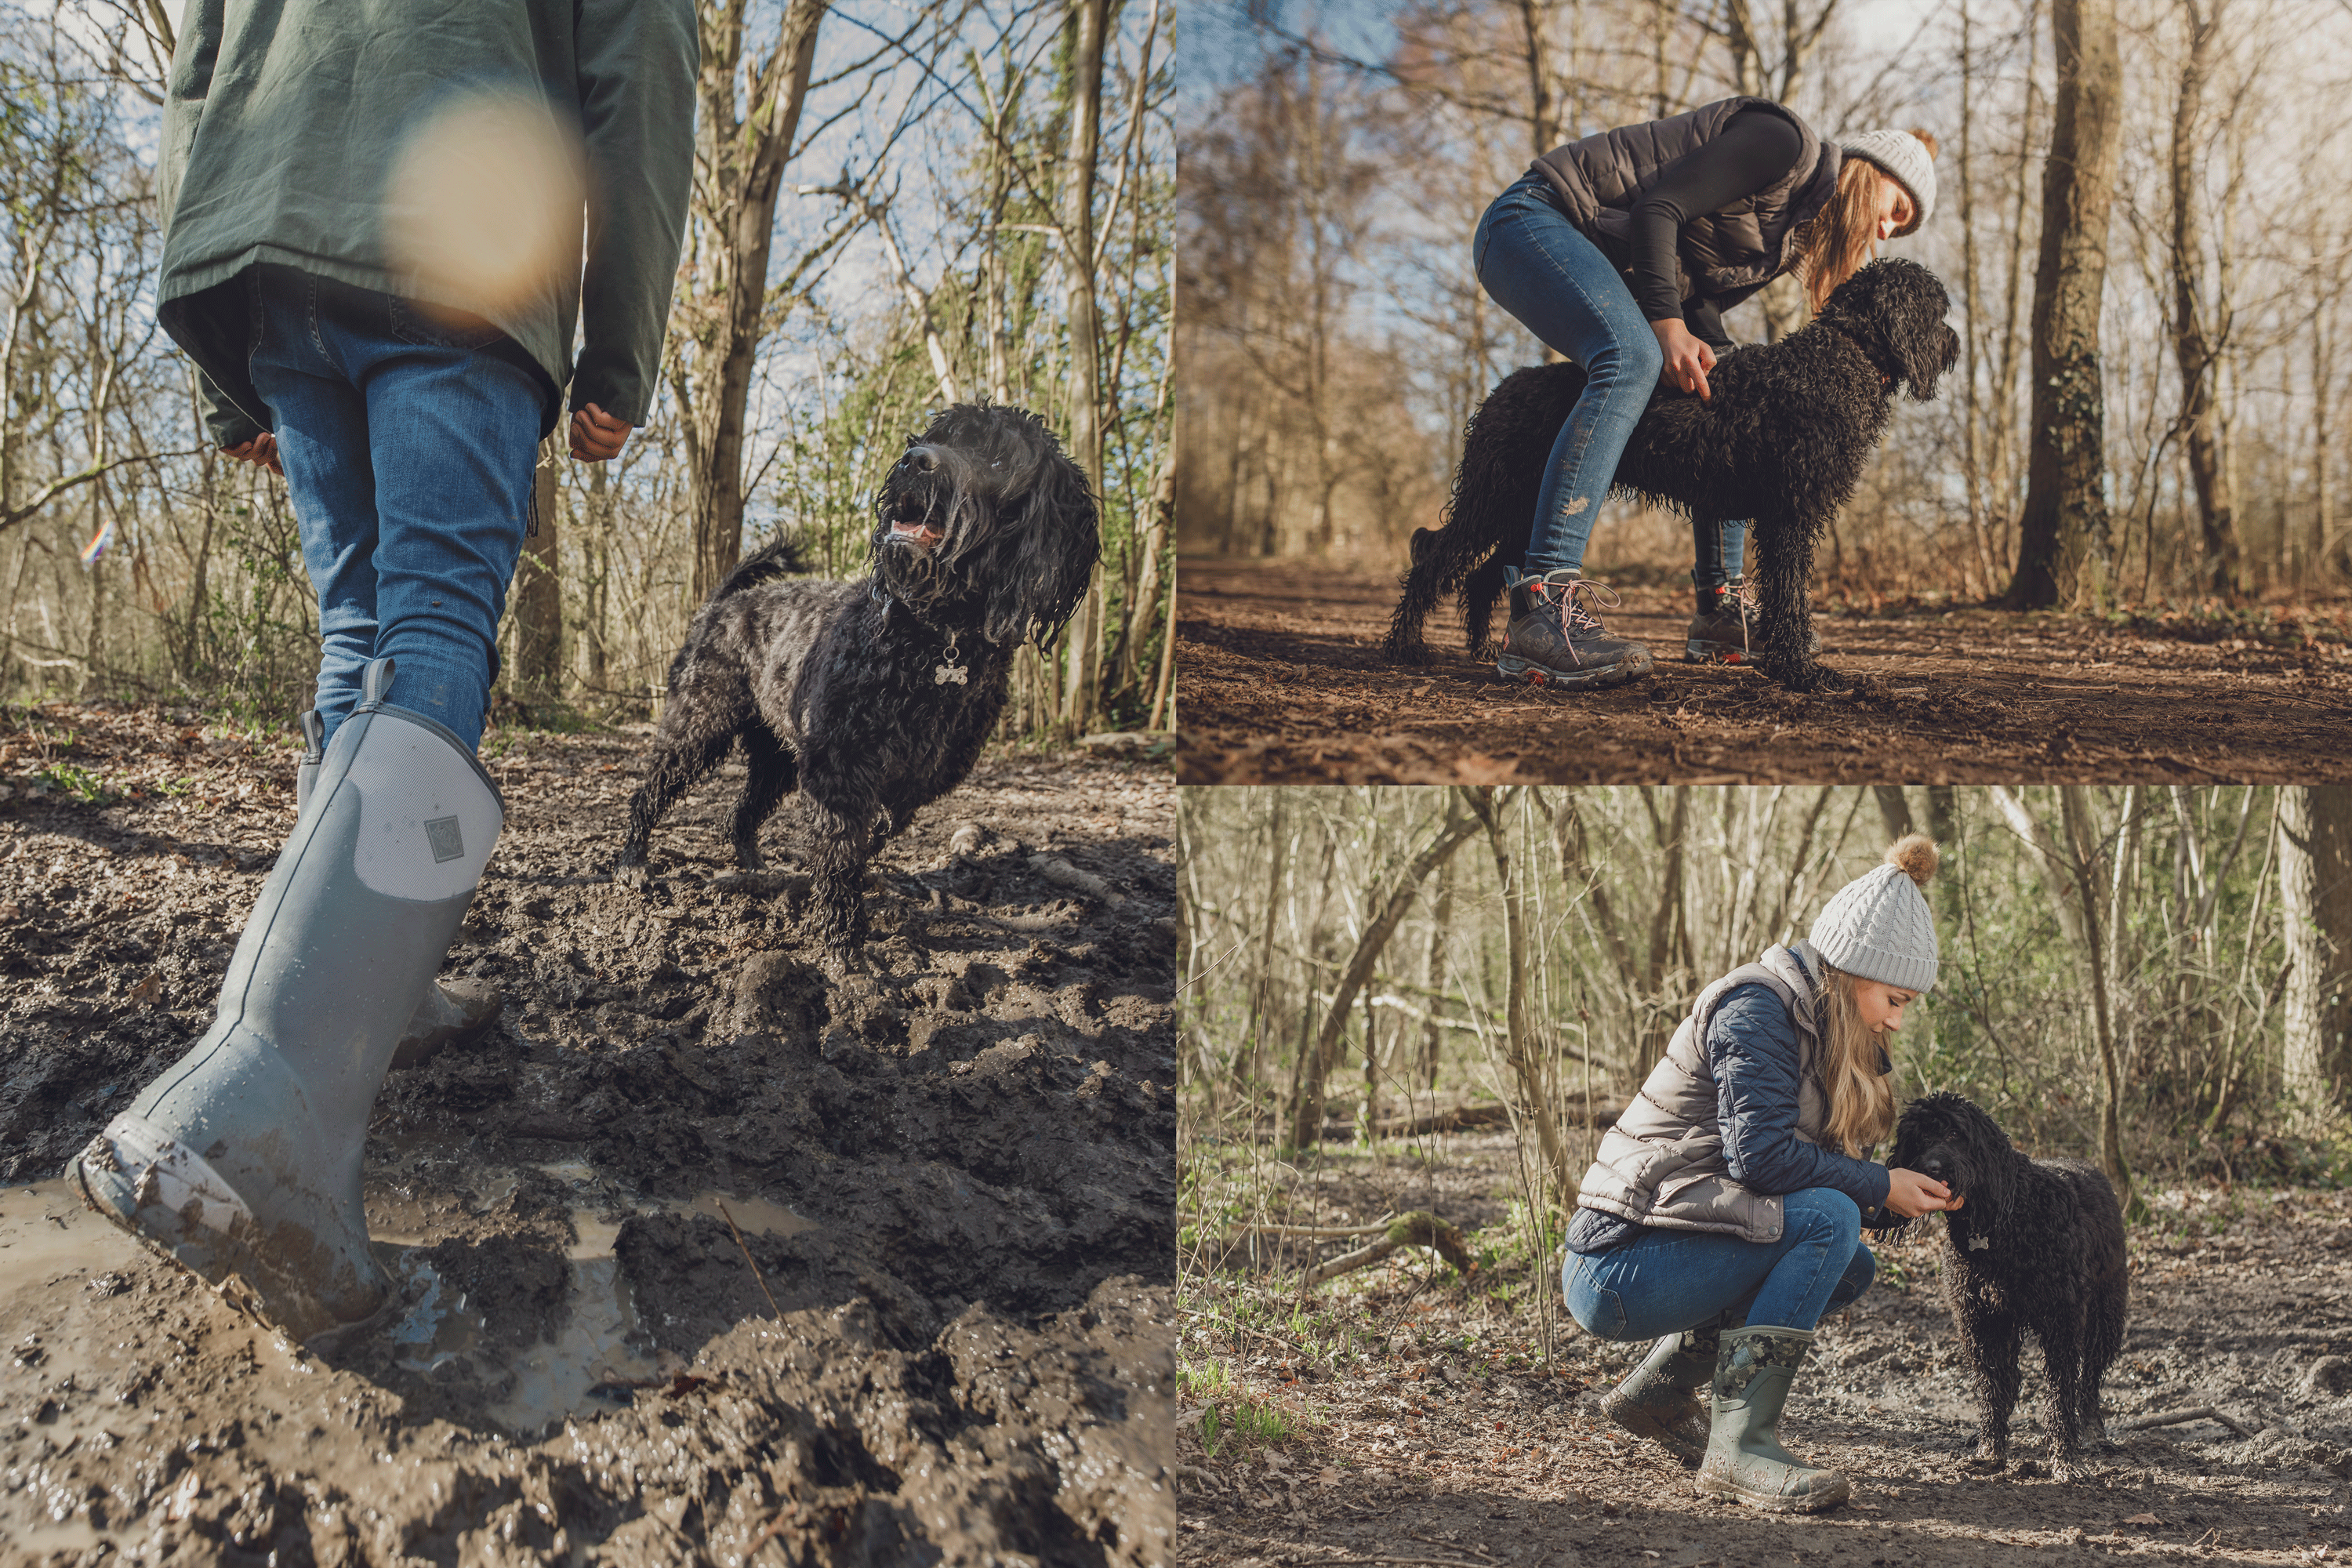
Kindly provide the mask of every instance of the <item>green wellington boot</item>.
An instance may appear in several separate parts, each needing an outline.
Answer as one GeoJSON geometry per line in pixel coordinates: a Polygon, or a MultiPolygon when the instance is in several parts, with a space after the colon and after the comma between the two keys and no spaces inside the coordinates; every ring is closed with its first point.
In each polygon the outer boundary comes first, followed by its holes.
{"type": "Polygon", "coordinates": [[[503,822],[500,796],[467,746],[435,720],[383,702],[393,664],[379,658],[364,672],[362,704],[338,731],[320,764],[311,798],[259,895],[227,971],[212,1028],[82,1150],[66,1173],[93,1210],[220,1289],[240,1279],[265,1315],[298,1339],[371,1318],[390,1298],[390,1281],[369,1250],[360,1182],[368,1116],[396,1046],[457,929],[503,822]]]}
{"type": "MultiPolygon", "coordinates": [[[[390,1066],[396,1070],[420,1065],[445,1050],[464,1047],[486,1033],[501,1016],[505,1004],[503,993],[485,980],[462,979],[428,981],[393,1054],[390,1066]]],[[[324,758],[324,721],[313,709],[299,715],[306,746],[296,773],[298,816],[307,806],[324,758]]]]}
{"type": "Polygon", "coordinates": [[[1687,1467],[1701,1462],[1709,1433],[1708,1405],[1696,1392],[1709,1382],[1717,1365],[1723,1319],[1662,1338],[1622,1382],[1599,1400],[1601,1411],[1626,1431],[1659,1443],[1687,1467]]]}
{"type": "Polygon", "coordinates": [[[1815,1337],[1812,1332],[1775,1327],[1748,1327],[1723,1332],[1712,1387],[1712,1419],[1706,1452],[1696,1481],[1698,1492],[1775,1511],[1814,1512],[1847,1500],[1851,1485],[1841,1472],[1810,1466],[1780,1446],[1776,1429],[1792,1382],[1815,1337]]]}

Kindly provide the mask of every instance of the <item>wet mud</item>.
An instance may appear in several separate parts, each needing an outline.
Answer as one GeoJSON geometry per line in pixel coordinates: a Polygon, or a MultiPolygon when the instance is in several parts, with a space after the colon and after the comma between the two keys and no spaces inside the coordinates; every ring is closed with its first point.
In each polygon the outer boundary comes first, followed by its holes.
{"type": "Polygon", "coordinates": [[[1393,667],[1379,650],[1397,595],[1395,572],[1308,562],[1185,559],[1175,658],[1182,704],[1177,776],[1185,784],[1565,783],[1990,782],[2306,782],[2352,779],[2352,652],[2341,607],[2316,621],[2110,625],[2082,617],[1961,608],[1816,612],[1824,663],[1856,683],[1853,691],[1796,695],[1748,669],[1679,663],[1692,605],[1687,590],[1623,588],[1624,609],[1606,616],[1612,633],[1648,643],[1657,662],[1651,677],[1612,689],[1559,695],[1507,683],[1464,651],[1459,617],[1450,599],[1428,621],[1429,666],[1393,667]]]}
{"type": "Polygon", "coordinates": [[[740,765],[710,781],[656,833],[647,886],[615,887],[609,868],[646,751],[643,735],[492,737],[484,755],[507,800],[508,826],[444,972],[492,981],[508,1003],[489,1037],[389,1077],[371,1123],[365,1187],[371,1234],[401,1298],[368,1331],[297,1346],[80,1209],[56,1177],[68,1157],[203,1030],[237,931],[292,818],[292,751],[150,710],[48,707],[0,731],[0,1556],[13,1563],[1157,1563],[1172,1541],[1173,801],[1164,765],[997,753],[875,859],[869,973],[829,982],[799,921],[807,896],[789,808],[767,829],[768,871],[738,873],[723,837],[740,765]]]}
{"type": "MultiPolygon", "coordinates": [[[[1186,1300],[1181,1355],[1189,1369],[1214,1363],[1233,1384],[1180,1399],[1181,1562],[1234,1566],[1379,1561],[1464,1564],[1882,1564],[1941,1568],[2112,1555],[2145,1560],[2275,1563],[2335,1563],[2352,1542],[2352,1195],[2338,1191],[2151,1190],[2152,1220],[2130,1233],[2131,1308],[2124,1351],[2103,1384],[2111,1442],[2089,1451],[2083,1479],[2063,1483],[2050,1474],[2040,1354],[2029,1340],[2006,1469],[1990,1474],[1973,1464],[1979,1415],[1938,1285],[1940,1236],[1877,1243],[1880,1278],[1851,1310],[1824,1320],[1780,1427],[1789,1448],[1849,1475],[1852,1501],[1815,1516],[1773,1515],[1699,1497],[1675,1459],[1602,1418],[1592,1403],[1649,1347],[1600,1342],[1559,1317],[1547,1371],[1525,1268],[1494,1256],[1489,1277],[1436,1281],[1425,1259],[1407,1256],[1322,1294],[1362,1359],[1339,1360],[1274,1326],[1231,1333],[1238,1290],[1258,1289],[1233,1258],[1218,1284],[1186,1300]],[[1202,1411],[1242,1394],[1286,1412],[1295,1435],[1279,1443],[1202,1439],[1202,1411]],[[2135,1418],[2197,1415],[2132,1430],[2135,1418]]],[[[1445,1140],[1454,1160],[1420,1170],[1339,1157],[1292,1193],[1297,1217],[1332,1225],[1425,1205],[1499,1241],[1512,1192],[1507,1137],[1445,1140]]]]}

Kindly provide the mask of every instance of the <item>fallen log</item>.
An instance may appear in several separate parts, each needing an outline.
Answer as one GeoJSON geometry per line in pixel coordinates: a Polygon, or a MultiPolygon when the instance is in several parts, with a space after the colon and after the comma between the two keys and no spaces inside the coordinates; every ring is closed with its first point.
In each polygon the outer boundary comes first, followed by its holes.
{"type": "Polygon", "coordinates": [[[1318,1264],[1305,1271],[1302,1283],[1308,1289],[1339,1276],[1377,1263],[1406,1245],[1431,1248],[1465,1277],[1475,1272],[1477,1265],[1459,1231],[1429,1211],[1412,1211],[1389,1222],[1381,1239],[1364,1247],[1318,1264]]]}

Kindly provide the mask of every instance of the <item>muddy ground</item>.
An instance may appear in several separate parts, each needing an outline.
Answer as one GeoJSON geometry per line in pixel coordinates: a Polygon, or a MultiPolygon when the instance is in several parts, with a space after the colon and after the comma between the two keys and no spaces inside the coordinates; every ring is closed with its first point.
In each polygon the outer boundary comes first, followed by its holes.
{"type": "Polygon", "coordinates": [[[1608,615],[1612,631],[1649,644],[1658,662],[1652,677],[1610,690],[1568,696],[1507,684],[1467,656],[1451,600],[1427,624],[1431,666],[1392,667],[1378,649],[1396,598],[1394,571],[1309,562],[1188,558],[1181,563],[1176,664],[1184,734],[1176,763],[1181,783],[1820,782],[1904,779],[1917,782],[2300,782],[2352,778],[2352,650],[2342,615],[2287,626],[2210,618],[2114,626],[2069,616],[1915,607],[1816,614],[1826,665],[1864,680],[1859,692],[1796,695],[1750,670],[1679,663],[1691,603],[1687,589],[1623,587],[1624,610],[1608,615]]]}
{"type": "Polygon", "coordinates": [[[56,1177],[69,1155],[204,1029],[235,938],[292,818],[293,750],[154,710],[56,706],[9,714],[0,748],[0,1560],[38,1563],[1145,1563],[1165,1560],[1174,1525],[1169,1460],[1173,1227],[1172,795],[1164,763],[997,752],[875,861],[873,975],[828,984],[802,937],[789,807],[767,829],[770,871],[739,876],[719,835],[741,769],[708,783],[656,834],[649,887],[618,888],[608,874],[646,734],[493,734],[484,747],[509,822],[445,972],[489,978],[509,1002],[485,1042],[390,1076],[371,1126],[366,1187],[371,1231],[404,1293],[394,1320],[350,1346],[297,1348],[81,1211],[56,1177]]]}
{"type": "MultiPolygon", "coordinates": [[[[2074,1485],[2050,1479],[2039,1409],[2043,1385],[2033,1349],[2005,1475],[1971,1473],[1976,1420],[1937,1282],[1940,1236],[1880,1247],[1880,1280],[1850,1310],[1825,1321],[1780,1428],[1788,1446],[1851,1476],[1853,1501],[1813,1518],[1772,1516],[1698,1499],[1676,1461],[1601,1419],[1588,1404],[1645,1349],[1594,1342],[1563,1317],[1549,1375],[1542,1366],[1528,1269],[1488,1253],[1488,1273],[1468,1284],[1414,1252],[1320,1288],[1327,1320],[1294,1319],[1296,1257],[1259,1272],[1231,1253],[1220,1276],[1189,1276],[1181,1309],[1180,1560],[1191,1563],[1665,1564],[1959,1565],[2038,1561],[2042,1551],[2271,1563],[2335,1562],[2352,1546],[2352,1194],[2334,1191],[2157,1191],[2152,1221],[2132,1233],[2131,1318],[2125,1350],[2104,1385],[2108,1422],[2210,1405],[2225,1417],[2123,1433],[2074,1485]],[[1204,1409],[1259,1398],[1293,1417],[1288,1441],[1202,1440],[1204,1409]],[[1201,1389],[1210,1367],[1236,1382],[1221,1398],[1201,1389]],[[1275,1321],[1246,1304],[1279,1297],[1275,1321]]],[[[1433,1140],[1423,1161],[1329,1155],[1311,1176],[1289,1183],[1275,1218],[1328,1226],[1427,1206],[1466,1226],[1500,1226],[1516,1186],[1507,1136],[1433,1140]]]]}

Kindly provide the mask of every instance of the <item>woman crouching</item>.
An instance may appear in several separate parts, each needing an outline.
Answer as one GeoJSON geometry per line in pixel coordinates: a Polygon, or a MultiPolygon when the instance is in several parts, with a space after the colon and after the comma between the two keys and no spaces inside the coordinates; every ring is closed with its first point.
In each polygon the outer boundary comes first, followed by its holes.
{"type": "Polygon", "coordinates": [[[1612,1420],[1698,1466],[1697,1490],[1777,1511],[1817,1511],[1849,1497],[1845,1475],[1807,1464],[1780,1445],[1776,1426],[1822,1315],[1856,1299],[1874,1279],[1875,1260],[1859,1233],[1884,1210],[1906,1218],[1948,1207],[1948,1188],[1914,1171],[1886,1168],[1860,1156],[1890,1131],[1895,1117],[1888,1043],[1906,1006],[1936,981],[1938,942],[1922,889],[1937,867],[1934,844],[1915,834],[1889,848],[1885,863],[1839,889],[1803,938],[1721,978],[1703,991],[1632,1105],[1602,1140],[1568,1231],[1563,1282],[1569,1310],[1588,1331],[1612,1342],[1656,1340],[1646,1357],[1601,1404],[1612,1420]]]}

